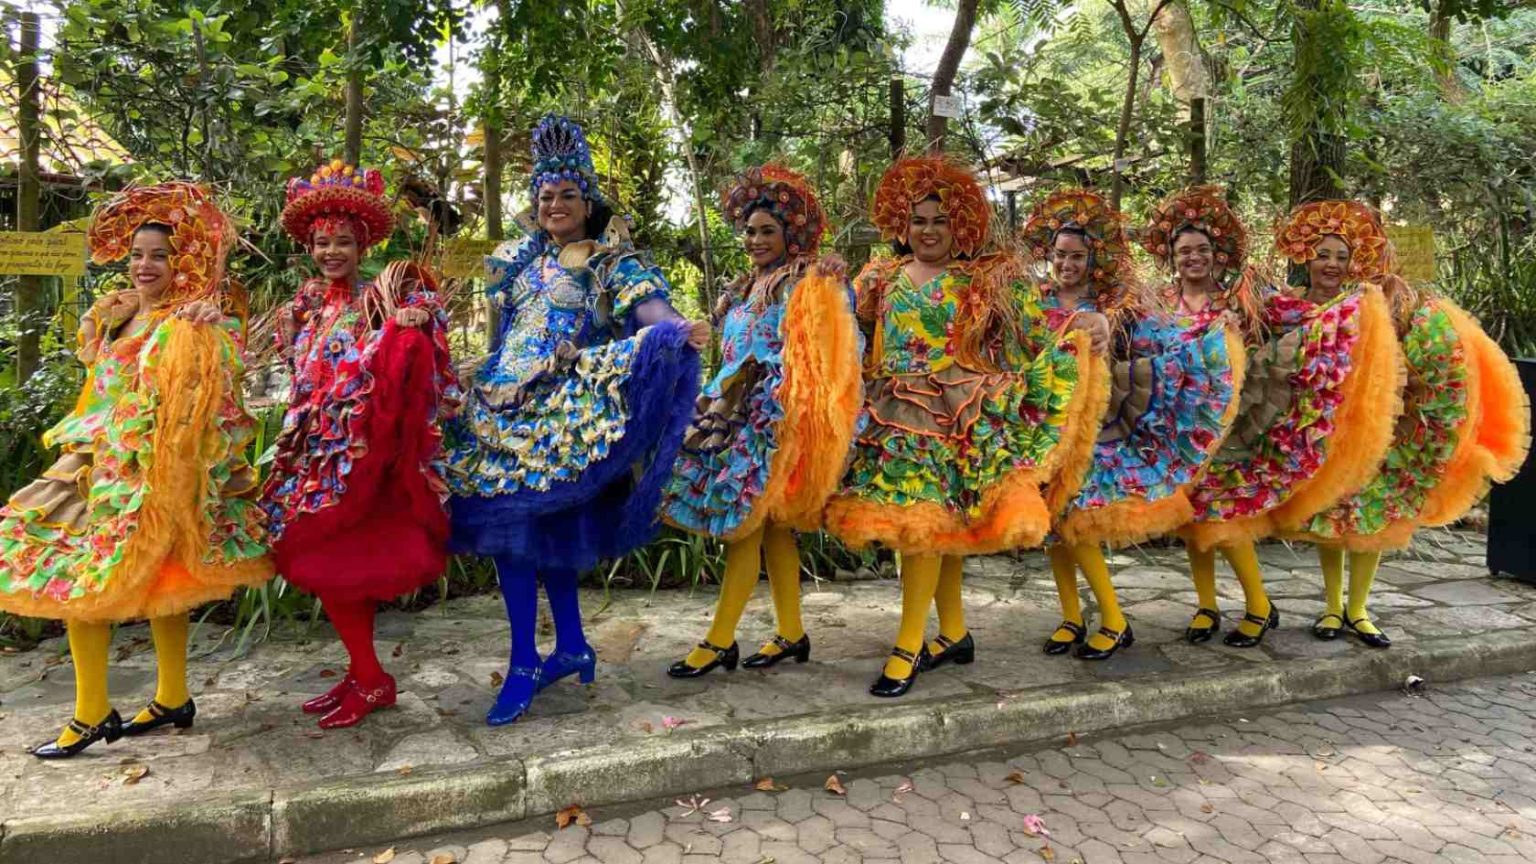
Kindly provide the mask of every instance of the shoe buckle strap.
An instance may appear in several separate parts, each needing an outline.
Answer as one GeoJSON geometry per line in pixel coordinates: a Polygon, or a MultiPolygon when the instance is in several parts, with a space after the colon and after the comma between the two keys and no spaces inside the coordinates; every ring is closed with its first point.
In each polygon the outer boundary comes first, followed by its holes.
{"type": "Polygon", "coordinates": [[[723,648],[711,643],[706,639],[700,641],[698,644],[699,647],[712,652],[722,657],[729,652],[729,648],[723,648]]]}
{"type": "Polygon", "coordinates": [[[781,635],[776,633],[771,641],[777,647],[782,651],[786,652],[792,650],[796,645],[790,642],[781,635]]]}
{"type": "Polygon", "coordinates": [[[899,646],[895,646],[890,653],[893,656],[913,664],[917,662],[917,655],[912,652],[902,648],[899,646]]]}

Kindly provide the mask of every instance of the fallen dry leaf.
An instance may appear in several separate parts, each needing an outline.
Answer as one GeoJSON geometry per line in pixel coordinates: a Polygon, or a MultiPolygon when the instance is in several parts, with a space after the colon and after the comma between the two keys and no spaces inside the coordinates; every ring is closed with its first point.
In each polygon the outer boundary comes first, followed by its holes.
{"type": "MultiPolygon", "coordinates": [[[[391,653],[393,657],[398,658],[402,656],[403,652],[403,643],[398,643],[391,653]]],[[[437,860],[435,857],[431,863],[432,864],[438,864],[437,860]]]]}
{"type": "Polygon", "coordinates": [[[456,856],[451,853],[438,853],[430,859],[429,864],[457,864],[456,856]]]}
{"type": "Polygon", "coordinates": [[[557,828],[562,829],[566,828],[573,824],[583,827],[592,825],[592,821],[590,817],[579,804],[572,804],[555,813],[557,828]]]}
{"type": "Polygon", "coordinates": [[[413,772],[414,768],[410,765],[404,765],[398,769],[398,774],[402,776],[408,776],[413,772]]]}
{"type": "Polygon", "coordinates": [[[778,783],[770,776],[758,780],[754,785],[755,790],[765,792],[778,792],[787,791],[788,787],[778,783]]]}
{"type": "Polygon", "coordinates": [[[505,679],[502,673],[493,670],[490,677],[491,685],[495,687],[500,687],[503,683],[505,679]]]}
{"type": "Polygon", "coordinates": [[[1066,740],[1066,747],[1075,747],[1078,743],[1078,734],[1074,731],[1069,731],[1066,740]]]}
{"type": "Polygon", "coordinates": [[[1203,803],[1200,808],[1201,812],[1209,814],[1214,812],[1214,807],[1209,803],[1203,803]]]}
{"type": "MultiPolygon", "coordinates": [[[[327,679],[336,677],[337,673],[335,670],[327,668],[328,669],[322,669],[318,674],[320,678],[327,679]]],[[[385,850],[391,852],[393,850],[385,850]]]]}
{"type": "Polygon", "coordinates": [[[845,796],[847,793],[846,789],[835,773],[828,777],[824,785],[825,790],[837,796],[845,796]]]}
{"type": "Polygon", "coordinates": [[[1056,856],[1054,850],[1049,845],[1042,847],[1039,851],[1040,856],[1044,861],[1053,862],[1056,856]]]}
{"type": "Polygon", "coordinates": [[[653,725],[648,721],[642,721],[639,725],[640,729],[647,734],[653,733],[654,729],[653,725]]]}
{"type": "Polygon", "coordinates": [[[373,864],[390,864],[396,856],[396,851],[393,846],[374,856],[372,860],[373,864]]]}
{"type": "Polygon", "coordinates": [[[1025,772],[1018,770],[1014,770],[1007,775],[1006,780],[1009,783],[1017,785],[1025,783],[1025,772]]]}
{"type": "Polygon", "coordinates": [[[150,773],[150,769],[146,766],[142,764],[132,764],[124,767],[122,771],[123,779],[122,783],[126,786],[131,785],[135,785],[150,773]]]}
{"type": "Polygon", "coordinates": [[[312,730],[305,732],[305,736],[312,739],[321,739],[325,737],[324,732],[319,730],[312,730]]]}

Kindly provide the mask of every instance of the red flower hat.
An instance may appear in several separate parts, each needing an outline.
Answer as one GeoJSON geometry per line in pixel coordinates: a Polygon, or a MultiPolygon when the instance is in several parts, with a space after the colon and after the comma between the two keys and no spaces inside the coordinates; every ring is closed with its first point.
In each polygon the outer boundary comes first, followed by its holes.
{"type": "Polygon", "coordinates": [[[281,215],[282,226],[298,242],[307,246],[311,243],[315,223],[323,219],[345,219],[358,231],[359,246],[364,249],[386,238],[394,230],[395,220],[389,204],[383,197],[385,183],[377,170],[356,168],[337,159],[319,167],[309,178],[292,178],[287,185],[287,203],[281,215]]]}

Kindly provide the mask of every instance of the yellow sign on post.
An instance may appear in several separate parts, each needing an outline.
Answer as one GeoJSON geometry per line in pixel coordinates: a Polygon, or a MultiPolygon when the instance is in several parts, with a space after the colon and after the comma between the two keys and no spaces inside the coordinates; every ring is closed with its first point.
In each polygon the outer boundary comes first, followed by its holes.
{"type": "Polygon", "coordinates": [[[1432,283],[1437,277],[1435,253],[1435,241],[1433,229],[1426,225],[1409,225],[1405,226],[1387,226],[1387,233],[1397,253],[1400,274],[1404,280],[1412,284],[1432,283]]]}
{"type": "Polygon", "coordinates": [[[82,233],[42,232],[0,232],[0,275],[69,276],[83,276],[86,272],[86,235],[82,233]]]}
{"type": "Polygon", "coordinates": [[[493,251],[498,241],[474,238],[461,238],[449,241],[445,246],[442,257],[441,274],[446,278],[464,279],[469,278],[480,278],[485,276],[484,257],[493,251]]]}

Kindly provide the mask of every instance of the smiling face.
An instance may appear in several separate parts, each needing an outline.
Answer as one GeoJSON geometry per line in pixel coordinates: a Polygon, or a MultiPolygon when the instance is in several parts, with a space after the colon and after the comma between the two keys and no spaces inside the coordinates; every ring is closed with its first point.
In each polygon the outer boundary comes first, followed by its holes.
{"type": "Polygon", "coordinates": [[[1180,279],[1186,283],[1202,283],[1213,276],[1214,248],[1210,238],[1202,231],[1195,229],[1186,229],[1175,236],[1172,252],[1175,270],[1180,279]]]}
{"type": "Polygon", "coordinates": [[[767,269],[782,261],[786,252],[786,238],[781,223],[764,208],[759,208],[752,211],[747,220],[743,234],[744,247],[755,268],[762,270],[767,269]]]}
{"type": "Polygon", "coordinates": [[[1081,287],[1085,280],[1089,266],[1090,252],[1084,236],[1080,233],[1066,230],[1059,232],[1052,246],[1050,262],[1053,276],[1058,286],[1064,289],[1073,289],[1081,287]]]}
{"type": "Polygon", "coordinates": [[[160,226],[146,226],[139,229],[133,236],[130,252],[129,267],[129,277],[135,289],[139,291],[143,304],[148,307],[163,296],[170,284],[172,273],[170,262],[172,251],[168,230],[160,226]]]}
{"type": "Polygon", "coordinates": [[[931,198],[914,204],[908,226],[907,245],[911,246],[915,259],[926,264],[941,264],[947,262],[953,255],[954,237],[949,218],[944,212],[939,201],[931,198]]]}
{"type": "Polygon", "coordinates": [[[345,219],[319,221],[313,232],[310,253],[326,279],[334,281],[351,281],[356,279],[361,253],[361,249],[353,227],[345,219]]]}
{"type": "Polygon", "coordinates": [[[1320,241],[1316,249],[1316,256],[1306,264],[1310,287],[1313,292],[1331,296],[1339,291],[1348,273],[1351,251],[1347,243],[1341,238],[1335,235],[1328,235],[1320,241]]]}
{"type": "Polygon", "coordinates": [[[565,180],[555,183],[546,183],[539,188],[536,201],[538,225],[556,241],[563,244],[585,239],[587,219],[591,212],[591,204],[582,197],[580,187],[575,181],[565,180]]]}

